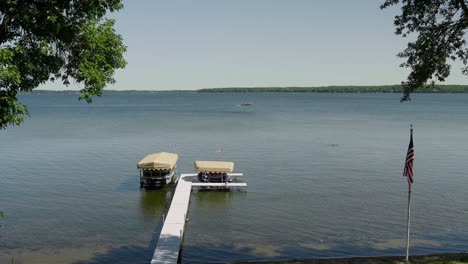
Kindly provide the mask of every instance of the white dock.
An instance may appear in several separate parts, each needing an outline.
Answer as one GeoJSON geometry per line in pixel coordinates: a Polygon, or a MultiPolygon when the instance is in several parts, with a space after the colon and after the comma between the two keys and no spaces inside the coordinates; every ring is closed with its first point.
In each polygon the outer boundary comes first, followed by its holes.
{"type": "MultiPolygon", "coordinates": [[[[172,264],[177,262],[179,255],[180,248],[184,233],[185,223],[188,210],[192,186],[207,186],[246,187],[247,183],[192,183],[192,178],[198,174],[181,174],[167,215],[164,222],[157,244],[156,248],[151,261],[151,264],[172,264]]],[[[241,177],[243,173],[228,173],[228,176],[237,177],[235,176],[241,177]]]]}
{"type": "Polygon", "coordinates": [[[245,187],[248,185],[245,183],[192,183],[192,186],[203,187],[245,187]]]}

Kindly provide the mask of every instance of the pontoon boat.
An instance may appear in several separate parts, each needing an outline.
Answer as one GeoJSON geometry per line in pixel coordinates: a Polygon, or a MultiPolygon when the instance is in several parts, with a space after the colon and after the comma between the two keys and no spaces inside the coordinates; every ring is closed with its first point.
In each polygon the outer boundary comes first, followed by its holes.
{"type": "Polygon", "coordinates": [[[178,154],[163,152],[148,155],[139,162],[137,166],[140,171],[140,187],[156,187],[168,184],[177,181],[176,170],[176,165],[178,158],[178,154]]]}
{"type": "Polygon", "coordinates": [[[242,178],[244,174],[240,173],[233,173],[234,169],[234,162],[214,161],[195,161],[194,163],[195,171],[198,173],[196,178],[197,182],[192,184],[192,186],[198,186],[203,188],[226,189],[233,187],[246,187],[246,185],[242,178]]]}

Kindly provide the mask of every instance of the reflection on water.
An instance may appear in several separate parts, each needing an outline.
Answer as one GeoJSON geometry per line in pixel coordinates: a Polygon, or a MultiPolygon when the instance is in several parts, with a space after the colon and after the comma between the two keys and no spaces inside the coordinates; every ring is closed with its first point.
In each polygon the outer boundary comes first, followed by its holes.
{"type": "Polygon", "coordinates": [[[245,196],[246,194],[245,192],[231,191],[222,190],[218,191],[210,190],[201,190],[192,193],[191,202],[196,202],[198,207],[207,208],[212,208],[216,206],[222,207],[231,203],[234,198],[238,198],[240,196],[245,196]]]}
{"type": "Polygon", "coordinates": [[[174,189],[172,185],[159,189],[141,189],[140,198],[140,205],[141,213],[143,217],[158,217],[162,214],[164,210],[166,205],[169,204],[172,198],[174,189]]]}

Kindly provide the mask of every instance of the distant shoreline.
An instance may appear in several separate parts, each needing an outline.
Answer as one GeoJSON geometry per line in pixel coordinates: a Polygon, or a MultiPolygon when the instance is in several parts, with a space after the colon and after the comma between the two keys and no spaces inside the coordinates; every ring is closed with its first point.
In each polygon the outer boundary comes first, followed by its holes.
{"type": "MultiPolygon", "coordinates": [[[[318,259],[291,260],[287,261],[266,261],[232,262],[232,264],[301,264],[368,264],[376,264],[380,263],[391,264],[397,264],[404,263],[404,256],[384,256],[382,257],[364,257],[342,258],[318,259]]],[[[410,256],[410,262],[414,264],[439,264],[443,263],[447,264],[451,264],[468,263],[468,253],[450,253],[446,254],[436,254],[416,256],[410,256]]]]}
{"type": "MultiPolygon", "coordinates": [[[[129,93],[134,92],[145,93],[143,92],[152,93],[166,93],[170,92],[191,93],[253,93],[251,92],[260,93],[402,93],[403,91],[401,85],[380,85],[376,86],[328,86],[306,87],[237,87],[215,88],[210,88],[194,90],[167,90],[163,91],[149,90],[104,90],[103,93],[129,93]]],[[[435,85],[425,88],[421,88],[414,93],[468,93],[468,85],[435,85]]],[[[78,93],[80,90],[33,90],[33,93],[78,93]]]]}
{"type": "MultiPolygon", "coordinates": [[[[312,93],[402,93],[403,91],[401,85],[381,85],[377,86],[330,86],[308,87],[239,87],[221,88],[201,89],[196,92],[212,93],[215,92],[232,92],[237,93],[260,92],[286,92],[305,93],[303,92],[312,93]]],[[[468,85],[436,85],[425,88],[421,88],[415,92],[419,93],[468,93],[468,85]]]]}

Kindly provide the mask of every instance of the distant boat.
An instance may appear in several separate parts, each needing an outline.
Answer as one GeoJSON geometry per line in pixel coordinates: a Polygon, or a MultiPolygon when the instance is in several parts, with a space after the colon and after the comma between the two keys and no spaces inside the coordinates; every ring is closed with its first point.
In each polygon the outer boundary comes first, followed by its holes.
{"type": "Polygon", "coordinates": [[[255,105],[251,102],[244,102],[246,103],[242,103],[241,106],[251,106],[255,105]]]}

